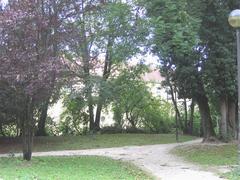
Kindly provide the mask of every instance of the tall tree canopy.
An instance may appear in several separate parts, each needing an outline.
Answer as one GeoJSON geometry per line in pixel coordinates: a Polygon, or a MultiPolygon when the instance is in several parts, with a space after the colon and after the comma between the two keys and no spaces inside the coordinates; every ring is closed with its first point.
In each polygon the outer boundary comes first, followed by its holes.
{"type": "Polygon", "coordinates": [[[189,0],[173,1],[158,0],[154,1],[143,1],[147,11],[147,15],[152,19],[153,25],[153,42],[152,51],[157,54],[162,64],[161,69],[166,78],[166,84],[171,87],[171,90],[177,89],[180,98],[193,98],[198,104],[201,115],[204,136],[206,141],[215,135],[213,128],[213,122],[210,110],[209,103],[214,104],[214,108],[221,113],[221,118],[219,122],[220,138],[225,140],[230,136],[234,136],[236,129],[235,104],[234,99],[236,92],[236,62],[234,54],[233,45],[234,39],[233,32],[227,23],[228,13],[235,7],[237,7],[237,1],[187,1],[189,0]]]}

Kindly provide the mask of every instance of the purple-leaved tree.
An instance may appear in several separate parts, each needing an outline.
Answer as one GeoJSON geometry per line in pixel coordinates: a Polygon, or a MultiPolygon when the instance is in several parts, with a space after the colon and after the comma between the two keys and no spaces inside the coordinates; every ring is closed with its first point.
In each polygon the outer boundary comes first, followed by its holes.
{"type": "Polygon", "coordinates": [[[64,36],[60,36],[61,23],[58,12],[64,13],[64,4],[63,0],[57,7],[56,1],[30,0],[12,0],[3,8],[1,8],[0,15],[0,82],[4,82],[14,89],[19,94],[21,94],[22,104],[21,112],[18,113],[21,124],[21,128],[23,140],[23,157],[26,161],[31,159],[34,128],[35,123],[34,116],[35,107],[42,102],[46,100],[54,87],[54,84],[59,76],[60,76],[63,69],[63,61],[58,50],[64,36]]]}

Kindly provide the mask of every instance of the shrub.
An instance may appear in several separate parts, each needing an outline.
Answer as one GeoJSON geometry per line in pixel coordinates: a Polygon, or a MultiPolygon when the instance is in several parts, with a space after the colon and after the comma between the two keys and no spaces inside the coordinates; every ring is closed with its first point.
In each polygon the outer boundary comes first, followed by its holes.
{"type": "Polygon", "coordinates": [[[46,120],[46,131],[47,135],[51,136],[55,136],[59,134],[59,130],[57,124],[54,120],[52,120],[54,119],[48,116],[46,120]]]}
{"type": "Polygon", "coordinates": [[[86,133],[89,120],[89,118],[86,108],[87,110],[86,105],[87,107],[85,100],[80,96],[72,97],[69,95],[70,96],[66,96],[64,100],[65,111],[61,114],[61,119],[58,126],[58,130],[60,135],[69,135],[67,134],[76,135],[84,134],[86,133]]]}
{"type": "Polygon", "coordinates": [[[150,106],[145,107],[143,115],[142,123],[145,129],[151,132],[158,133],[170,133],[171,131],[174,126],[174,119],[172,115],[172,105],[164,100],[152,99],[152,102],[148,105],[150,106]]]}
{"type": "Polygon", "coordinates": [[[101,132],[100,130],[101,134],[114,134],[123,133],[124,131],[122,128],[114,126],[108,126],[101,128],[101,132]]]}
{"type": "Polygon", "coordinates": [[[14,123],[10,123],[6,125],[3,125],[2,128],[2,135],[9,137],[13,137],[18,136],[20,135],[20,131],[16,124],[14,123]]]}
{"type": "Polygon", "coordinates": [[[127,127],[125,131],[127,133],[139,134],[148,133],[143,129],[137,128],[127,127]]]}
{"type": "Polygon", "coordinates": [[[201,134],[201,118],[199,112],[200,111],[195,111],[194,113],[193,128],[193,135],[196,136],[200,136],[201,134]]]}

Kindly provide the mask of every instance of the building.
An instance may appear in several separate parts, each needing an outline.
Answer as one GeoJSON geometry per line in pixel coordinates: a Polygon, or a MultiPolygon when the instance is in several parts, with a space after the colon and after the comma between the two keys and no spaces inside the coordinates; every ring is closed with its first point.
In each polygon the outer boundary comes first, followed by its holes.
{"type": "Polygon", "coordinates": [[[155,69],[149,72],[144,74],[142,77],[143,81],[145,81],[146,82],[149,89],[153,95],[153,96],[158,97],[159,97],[166,100],[170,100],[170,97],[168,93],[167,92],[166,88],[162,86],[162,82],[164,81],[164,76],[163,78],[159,70],[155,69]]]}

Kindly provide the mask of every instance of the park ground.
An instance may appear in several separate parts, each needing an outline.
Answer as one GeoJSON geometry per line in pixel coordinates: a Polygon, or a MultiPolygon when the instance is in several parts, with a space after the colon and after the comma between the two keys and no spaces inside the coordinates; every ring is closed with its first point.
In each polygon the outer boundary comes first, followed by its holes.
{"type": "MultiPolygon", "coordinates": [[[[174,134],[104,134],[100,135],[73,136],[54,136],[38,137],[34,137],[34,145],[33,150],[34,152],[41,151],[46,151],[69,150],[75,150],[87,149],[106,148],[114,147],[131,146],[139,146],[143,145],[162,144],[167,144],[176,142],[174,134]]],[[[0,138],[0,153],[10,153],[21,152],[22,146],[22,142],[21,138],[0,138]]],[[[181,136],[180,142],[188,141],[196,138],[197,137],[185,136],[181,136]]]]}
{"type": "Polygon", "coordinates": [[[237,167],[238,162],[237,149],[237,145],[236,141],[231,143],[208,143],[191,145],[187,145],[179,146],[171,151],[171,153],[181,157],[186,161],[199,165],[205,169],[211,170],[215,172],[221,176],[227,179],[235,180],[239,180],[240,178],[240,174],[239,167],[237,167]]]}
{"type": "Polygon", "coordinates": [[[113,135],[93,135],[77,137],[43,137],[35,139],[35,147],[33,155],[33,160],[29,163],[21,160],[19,157],[8,157],[11,156],[19,156],[16,152],[20,152],[20,139],[5,140],[0,142],[1,156],[5,156],[0,159],[0,177],[4,179],[39,179],[39,177],[46,179],[67,179],[64,177],[71,177],[71,179],[76,179],[81,176],[84,179],[92,179],[92,177],[100,179],[166,179],[175,179],[184,178],[185,180],[190,178],[199,179],[221,179],[221,177],[233,179],[238,177],[235,172],[223,174],[232,169],[236,163],[237,151],[236,145],[232,144],[201,144],[201,140],[194,137],[184,136],[180,137],[181,143],[175,143],[175,139],[174,135],[135,134],[117,134],[113,135]]]}

